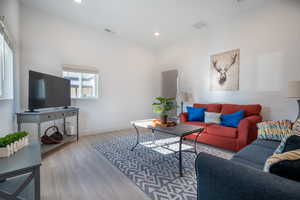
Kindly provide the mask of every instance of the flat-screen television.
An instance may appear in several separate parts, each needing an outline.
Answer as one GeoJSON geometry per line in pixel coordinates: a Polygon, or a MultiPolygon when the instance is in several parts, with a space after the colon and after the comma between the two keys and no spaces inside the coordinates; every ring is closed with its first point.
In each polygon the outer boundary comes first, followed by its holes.
{"type": "Polygon", "coordinates": [[[71,105],[71,99],[70,80],[59,77],[54,76],[33,71],[29,71],[29,107],[28,105],[30,111],[34,111],[36,109],[48,108],[53,107],[67,107],[71,105]]]}

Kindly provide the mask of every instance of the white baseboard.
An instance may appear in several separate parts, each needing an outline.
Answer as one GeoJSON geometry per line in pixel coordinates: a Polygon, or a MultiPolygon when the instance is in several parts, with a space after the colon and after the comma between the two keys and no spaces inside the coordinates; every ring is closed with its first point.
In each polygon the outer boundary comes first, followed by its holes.
{"type": "Polygon", "coordinates": [[[118,125],[113,127],[100,129],[94,130],[81,130],[80,132],[80,136],[87,136],[92,135],[101,134],[109,132],[118,131],[129,129],[132,129],[132,125],[131,127],[130,124],[125,124],[127,125],[118,125]]]}

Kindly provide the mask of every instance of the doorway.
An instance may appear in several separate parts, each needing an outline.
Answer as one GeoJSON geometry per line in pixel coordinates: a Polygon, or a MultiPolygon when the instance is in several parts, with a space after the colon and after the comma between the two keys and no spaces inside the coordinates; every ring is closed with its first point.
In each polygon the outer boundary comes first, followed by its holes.
{"type": "MultiPolygon", "coordinates": [[[[176,98],[177,92],[177,87],[178,89],[177,83],[178,85],[178,70],[169,70],[167,71],[163,71],[162,74],[162,84],[161,93],[162,97],[176,98]]],[[[170,112],[169,116],[173,117],[177,115],[177,113],[176,109],[175,109],[170,112]]]]}

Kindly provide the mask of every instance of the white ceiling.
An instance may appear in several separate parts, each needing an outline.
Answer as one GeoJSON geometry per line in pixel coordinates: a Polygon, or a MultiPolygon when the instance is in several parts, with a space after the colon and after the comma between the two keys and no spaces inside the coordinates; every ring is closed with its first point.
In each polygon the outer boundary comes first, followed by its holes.
{"type": "Polygon", "coordinates": [[[193,25],[199,22],[204,22],[208,26],[219,23],[225,19],[230,19],[234,17],[238,17],[243,12],[255,9],[272,0],[84,0],[81,5],[77,4],[72,0],[22,0],[22,3],[44,11],[48,13],[66,18],[70,20],[91,26],[100,31],[109,28],[116,32],[114,35],[134,41],[151,48],[160,48],[171,44],[177,40],[188,36],[189,33],[200,30],[193,28],[193,25]],[[161,35],[157,38],[153,36],[153,32],[160,32],[161,35]]]}

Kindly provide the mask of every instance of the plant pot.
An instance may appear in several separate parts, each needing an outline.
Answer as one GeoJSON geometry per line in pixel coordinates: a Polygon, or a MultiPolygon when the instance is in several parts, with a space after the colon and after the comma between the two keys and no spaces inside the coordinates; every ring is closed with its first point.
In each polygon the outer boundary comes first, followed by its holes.
{"type": "Polygon", "coordinates": [[[28,146],[29,144],[29,137],[27,135],[24,139],[24,146],[28,146]]]}
{"type": "Polygon", "coordinates": [[[8,146],[1,148],[0,149],[0,157],[9,157],[11,154],[12,153],[9,144],[8,146]]]}
{"type": "Polygon", "coordinates": [[[5,147],[1,148],[0,149],[0,158],[3,157],[10,157],[8,156],[12,155],[26,146],[28,146],[29,142],[29,139],[27,135],[26,137],[22,138],[21,139],[10,144],[5,147]]]}
{"type": "Polygon", "coordinates": [[[9,154],[9,156],[14,154],[14,151],[13,144],[9,144],[9,146],[8,144],[6,148],[8,148],[9,154]]]}
{"type": "Polygon", "coordinates": [[[18,148],[19,150],[23,148],[25,146],[24,143],[24,138],[21,138],[18,142],[18,148]]]}
{"type": "Polygon", "coordinates": [[[168,116],[166,115],[161,115],[160,118],[161,124],[167,124],[167,122],[168,116]]]}
{"type": "Polygon", "coordinates": [[[15,154],[18,150],[18,141],[16,141],[12,144],[13,146],[13,150],[15,154]]]}

